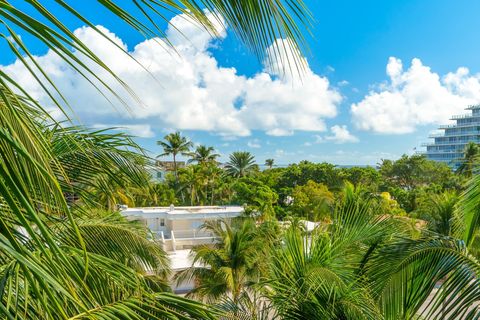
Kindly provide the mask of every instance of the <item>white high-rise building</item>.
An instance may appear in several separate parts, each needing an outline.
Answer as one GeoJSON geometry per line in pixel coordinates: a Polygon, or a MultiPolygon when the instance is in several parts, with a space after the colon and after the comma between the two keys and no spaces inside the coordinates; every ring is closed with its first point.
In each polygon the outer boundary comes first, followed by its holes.
{"type": "Polygon", "coordinates": [[[421,144],[427,149],[424,153],[428,159],[447,163],[452,169],[457,169],[461,163],[464,155],[465,146],[470,142],[480,143],[480,104],[467,107],[466,110],[471,110],[471,113],[467,114],[451,116],[451,120],[457,121],[453,124],[443,125],[439,126],[439,130],[443,130],[443,133],[433,134],[428,137],[434,139],[433,142],[421,144]]]}

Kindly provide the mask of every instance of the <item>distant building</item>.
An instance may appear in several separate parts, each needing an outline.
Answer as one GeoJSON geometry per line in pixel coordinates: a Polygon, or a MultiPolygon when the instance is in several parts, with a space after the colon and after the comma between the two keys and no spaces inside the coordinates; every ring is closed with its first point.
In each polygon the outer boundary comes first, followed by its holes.
{"type": "Polygon", "coordinates": [[[465,146],[470,142],[480,143],[480,105],[473,105],[465,109],[471,111],[471,113],[467,114],[451,116],[451,120],[455,120],[456,124],[440,125],[438,130],[443,130],[443,133],[432,134],[428,137],[434,139],[433,142],[421,144],[426,148],[426,152],[422,152],[428,159],[446,163],[453,169],[457,169],[463,159],[465,146]]]}
{"type": "MultiPolygon", "coordinates": [[[[162,169],[163,171],[168,172],[173,172],[175,168],[175,163],[172,161],[156,161],[155,163],[156,167],[158,167],[162,169]]],[[[176,165],[177,169],[184,168],[186,163],[183,161],[176,161],[176,165]]]]}
{"type": "MultiPolygon", "coordinates": [[[[153,165],[149,165],[145,168],[150,174],[152,181],[157,182],[161,182],[165,180],[165,175],[169,172],[173,172],[174,170],[174,162],[172,161],[161,161],[157,160],[153,165]]],[[[177,169],[184,168],[186,164],[184,161],[178,161],[176,162],[177,166],[177,169]]]]}

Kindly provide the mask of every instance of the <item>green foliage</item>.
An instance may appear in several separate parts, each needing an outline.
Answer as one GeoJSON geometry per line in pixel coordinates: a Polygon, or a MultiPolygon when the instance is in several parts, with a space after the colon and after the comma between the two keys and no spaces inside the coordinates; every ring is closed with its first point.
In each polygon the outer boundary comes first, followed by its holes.
{"type": "Polygon", "coordinates": [[[273,159],[269,158],[271,159],[267,159],[265,160],[265,164],[269,169],[273,169],[272,168],[274,164],[274,159],[273,159]]]}
{"type": "Polygon", "coordinates": [[[251,211],[256,216],[266,219],[275,217],[274,205],[277,203],[278,195],[261,182],[254,178],[250,177],[245,177],[240,179],[233,184],[233,189],[235,193],[233,200],[236,203],[248,206],[247,211],[251,211]]]}
{"type": "Polygon", "coordinates": [[[389,192],[394,199],[399,203],[400,207],[408,213],[416,211],[418,216],[422,201],[426,194],[439,194],[446,190],[460,190],[462,185],[462,178],[454,174],[450,168],[445,164],[427,160],[424,156],[416,155],[409,157],[405,155],[395,161],[387,160],[383,160],[379,167],[379,171],[382,176],[382,181],[378,190],[389,192]]]}
{"type": "Polygon", "coordinates": [[[250,174],[258,169],[258,167],[255,163],[254,156],[250,152],[240,151],[236,151],[229,156],[229,160],[226,164],[225,169],[228,174],[234,177],[242,177],[246,176],[250,174]]]}
{"type": "Polygon", "coordinates": [[[164,137],[164,141],[157,141],[157,144],[163,148],[163,153],[158,156],[159,157],[171,155],[173,156],[174,171],[175,177],[176,182],[178,183],[178,179],[177,156],[180,155],[185,155],[185,156],[189,155],[190,148],[193,146],[193,143],[186,138],[181,136],[180,132],[176,132],[168,134],[164,137]]]}
{"type": "Polygon", "coordinates": [[[473,142],[469,142],[465,147],[464,154],[464,158],[460,161],[461,163],[456,172],[463,175],[468,178],[472,177],[474,171],[478,165],[479,161],[480,152],[480,148],[477,144],[473,142]]]}
{"type": "Polygon", "coordinates": [[[219,240],[212,245],[197,245],[193,250],[194,259],[191,268],[179,273],[176,277],[178,282],[195,280],[196,286],[188,295],[200,298],[211,302],[220,300],[226,296],[230,297],[235,304],[248,291],[251,284],[258,280],[265,267],[261,265],[267,262],[261,258],[262,246],[266,244],[261,242],[256,232],[256,227],[254,221],[247,219],[232,225],[223,220],[218,221],[206,222],[202,228],[207,231],[212,232],[219,240]]]}
{"type": "Polygon", "coordinates": [[[387,160],[383,160],[379,167],[379,171],[387,185],[399,187],[406,190],[412,190],[418,187],[425,186],[434,183],[438,183],[443,187],[448,186],[454,178],[454,175],[451,170],[446,164],[428,160],[422,155],[415,155],[411,156],[403,155],[401,158],[395,161],[387,160]]]}
{"type": "Polygon", "coordinates": [[[350,182],[355,185],[361,185],[367,187],[371,191],[376,191],[381,183],[382,181],[382,177],[379,171],[372,167],[353,167],[349,168],[341,168],[341,175],[343,179],[350,182]]]}
{"type": "Polygon", "coordinates": [[[294,216],[305,218],[306,220],[315,221],[324,220],[330,218],[330,211],[334,202],[334,194],[328,190],[326,186],[310,180],[304,185],[295,187],[292,192],[293,203],[288,208],[294,216]]]}
{"type": "Polygon", "coordinates": [[[321,163],[317,164],[306,161],[302,161],[298,164],[293,164],[288,166],[284,171],[278,182],[278,188],[293,188],[298,185],[304,185],[310,180],[327,186],[329,190],[338,190],[341,188],[343,181],[340,173],[333,164],[325,163],[321,163]]]}
{"type": "MultiPolygon", "coordinates": [[[[66,124],[60,124],[27,92],[4,69],[0,74],[0,313],[2,318],[21,319],[214,319],[217,315],[200,303],[153,290],[151,279],[136,270],[147,266],[164,268],[164,253],[117,221],[79,220],[80,214],[96,204],[113,209],[120,198],[123,203],[136,200],[127,189],[143,187],[147,175],[141,168],[145,159],[125,136],[101,132],[93,132],[66,124]],[[50,128],[43,123],[54,123],[50,128]]],[[[91,10],[104,9],[148,38],[163,37],[156,21],[165,21],[171,13],[182,13],[213,34],[217,32],[205,8],[219,21],[224,21],[263,62],[266,48],[277,38],[287,38],[290,45],[275,49],[289,52],[271,55],[290,67],[300,70],[303,65],[299,49],[304,43],[298,24],[309,24],[310,16],[302,2],[276,1],[272,2],[242,1],[192,0],[176,1],[96,1],[91,10]],[[137,10],[125,9],[132,4],[137,10]]],[[[78,11],[76,2],[57,1],[46,4],[40,1],[28,1],[26,7],[0,0],[0,17],[3,26],[1,38],[8,44],[8,51],[12,53],[51,99],[54,110],[69,120],[69,103],[32,55],[29,47],[33,43],[47,48],[105,96],[113,95],[115,102],[126,103],[109,84],[112,77],[138,102],[138,97],[58,18],[67,16],[68,24],[75,23],[89,26],[119,49],[125,51],[78,11]],[[92,64],[100,67],[103,72],[93,72],[92,64]]],[[[175,148],[164,151],[173,153],[175,148]]]]}
{"type": "Polygon", "coordinates": [[[197,146],[194,152],[188,153],[188,156],[191,158],[186,162],[190,163],[195,162],[199,164],[203,164],[209,162],[214,162],[220,155],[216,153],[214,148],[210,146],[208,147],[204,145],[200,145],[198,146],[197,146]]]}

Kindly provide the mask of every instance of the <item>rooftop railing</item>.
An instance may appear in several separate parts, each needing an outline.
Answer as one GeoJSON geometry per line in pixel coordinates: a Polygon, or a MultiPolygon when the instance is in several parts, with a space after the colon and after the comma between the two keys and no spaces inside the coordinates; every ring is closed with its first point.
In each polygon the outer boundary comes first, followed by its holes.
{"type": "Polygon", "coordinates": [[[476,140],[467,140],[469,141],[464,141],[452,142],[448,141],[444,142],[426,142],[421,144],[422,147],[435,146],[454,145],[465,145],[469,143],[470,142],[480,143],[480,141],[476,140]]]}
{"type": "Polygon", "coordinates": [[[480,131],[476,130],[475,131],[471,131],[456,133],[448,133],[450,134],[445,133],[445,135],[439,137],[447,137],[464,136],[471,136],[480,135],[480,131]]]}
{"type": "Polygon", "coordinates": [[[463,149],[462,151],[458,150],[429,150],[424,153],[426,154],[459,154],[463,154],[463,149]]]}
{"type": "Polygon", "coordinates": [[[427,137],[429,138],[433,138],[444,137],[445,135],[445,133],[434,133],[436,134],[431,134],[427,137]]]}
{"type": "Polygon", "coordinates": [[[480,121],[478,122],[466,124],[451,124],[439,125],[438,128],[439,129],[459,128],[468,127],[473,127],[480,126],[480,121]]]}
{"type": "Polygon", "coordinates": [[[458,126],[455,124],[447,124],[445,125],[439,125],[438,128],[441,129],[454,128],[458,126]]]}
{"type": "Polygon", "coordinates": [[[462,114],[460,115],[454,115],[449,119],[451,120],[455,120],[469,118],[475,117],[471,114],[462,114]]]}
{"type": "Polygon", "coordinates": [[[170,240],[174,239],[179,240],[202,239],[215,238],[213,233],[198,229],[184,229],[186,230],[181,230],[161,231],[153,232],[155,239],[164,240],[170,240]]]}

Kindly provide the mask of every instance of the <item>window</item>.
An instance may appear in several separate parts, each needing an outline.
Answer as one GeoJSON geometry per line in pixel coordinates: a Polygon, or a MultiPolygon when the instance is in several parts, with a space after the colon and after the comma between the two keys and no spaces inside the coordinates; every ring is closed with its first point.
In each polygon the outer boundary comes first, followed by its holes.
{"type": "Polygon", "coordinates": [[[165,219],[160,219],[159,225],[161,226],[159,227],[164,227],[165,225],[165,219]]]}

